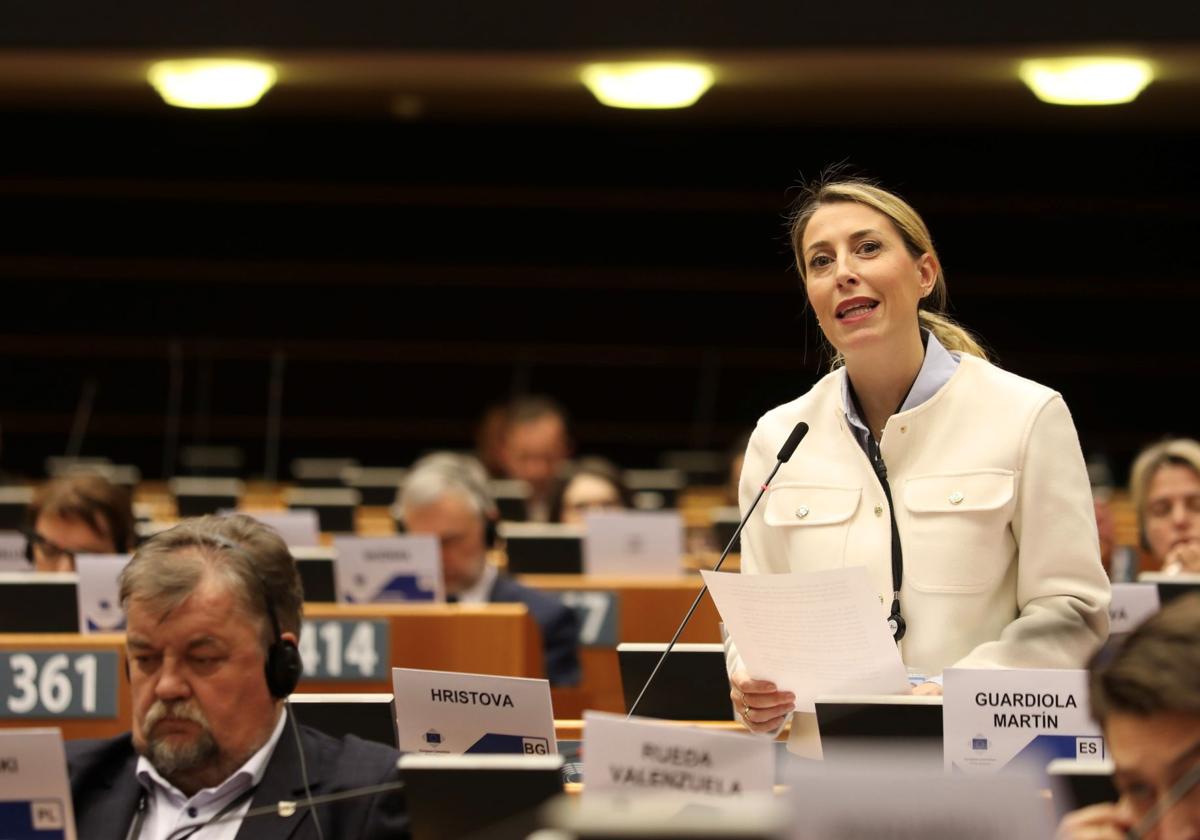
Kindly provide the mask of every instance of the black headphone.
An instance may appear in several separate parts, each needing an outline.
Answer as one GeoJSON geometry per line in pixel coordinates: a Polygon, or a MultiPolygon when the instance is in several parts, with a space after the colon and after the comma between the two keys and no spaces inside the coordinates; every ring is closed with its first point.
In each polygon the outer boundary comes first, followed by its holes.
{"type": "MultiPolygon", "coordinates": [[[[270,597],[266,582],[261,576],[256,576],[259,582],[265,609],[271,625],[273,640],[267,648],[264,670],[267,687],[272,697],[279,699],[285,698],[295,691],[303,671],[302,659],[295,642],[283,638],[277,615],[270,597]]],[[[222,549],[239,554],[248,561],[252,561],[247,552],[235,543],[222,537],[214,536],[213,539],[222,549]]]]}
{"type": "MultiPolygon", "coordinates": [[[[265,580],[261,576],[257,576],[263,597],[264,606],[271,625],[273,640],[267,648],[264,669],[265,681],[271,696],[277,699],[285,698],[294,692],[303,673],[303,661],[297,646],[293,641],[283,638],[280,625],[265,580]]],[[[213,536],[208,538],[224,550],[236,553],[249,560],[249,556],[241,547],[222,537],[213,536]]],[[[125,670],[127,681],[130,677],[130,663],[126,657],[125,670]]]]}

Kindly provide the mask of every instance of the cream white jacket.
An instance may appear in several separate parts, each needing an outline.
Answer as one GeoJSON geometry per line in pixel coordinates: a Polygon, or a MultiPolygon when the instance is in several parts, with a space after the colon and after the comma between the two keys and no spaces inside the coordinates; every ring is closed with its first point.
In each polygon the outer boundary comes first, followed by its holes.
{"type": "MultiPolygon", "coordinates": [[[[1076,431],[1062,397],[1048,388],[997,368],[978,358],[966,354],[952,377],[929,401],[889,418],[880,442],[894,502],[904,561],[901,603],[908,630],[899,648],[906,665],[932,677],[949,667],[1079,668],[1107,634],[1110,585],[1101,564],[1090,486],[1076,431]]],[[[841,398],[842,369],[824,376],[806,395],[764,414],[752,435],[742,471],[741,504],[744,512],[774,465],[777,452],[797,422],[804,419],[811,429],[789,462],[783,466],[741,535],[743,573],[761,574],[865,566],[880,597],[880,617],[886,617],[891,603],[891,536],[887,500],[868,459],[850,431],[841,398]]],[[[735,649],[729,649],[730,673],[740,665],[735,649]]]]}

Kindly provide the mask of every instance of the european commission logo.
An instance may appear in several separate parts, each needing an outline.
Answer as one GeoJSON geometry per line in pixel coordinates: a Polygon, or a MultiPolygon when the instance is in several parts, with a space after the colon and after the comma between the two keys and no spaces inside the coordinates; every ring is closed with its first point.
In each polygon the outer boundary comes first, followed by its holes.
{"type": "Polygon", "coordinates": [[[431,729],[424,734],[424,741],[431,746],[438,746],[442,744],[443,739],[440,733],[431,729]]]}
{"type": "Polygon", "coordinates": [[[989,743],[987,737],[973,737],[971,740],[971,749],[974,751],[986,751],[989,747],[989,743]]]}

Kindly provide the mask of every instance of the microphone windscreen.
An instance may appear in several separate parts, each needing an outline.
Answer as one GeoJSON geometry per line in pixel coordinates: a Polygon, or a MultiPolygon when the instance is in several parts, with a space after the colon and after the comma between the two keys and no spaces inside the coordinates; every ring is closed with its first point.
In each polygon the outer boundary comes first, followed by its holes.
{"type": "Polygon", "coordinates": [[[796,425],[779,452],[777,457],[780,462],[786,462],[790,459],[798,445],[808,432],[810,428],[806,422],[801,421],[796,425]]]}

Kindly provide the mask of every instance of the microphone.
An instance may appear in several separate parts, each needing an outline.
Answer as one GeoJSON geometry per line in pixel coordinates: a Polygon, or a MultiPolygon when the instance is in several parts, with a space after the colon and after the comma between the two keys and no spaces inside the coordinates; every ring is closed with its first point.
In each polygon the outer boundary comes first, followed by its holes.
{"type": "MultiPolygon", "coordinates": [[[[741,532],[781,466],[788,461],[809,430],[808,423],[801,421],[796,425],[778,453],[776,463],[740,522],[712,571],[719,571],[741,532]]],[[[632,717],[650,685],[696,610],[707,590],[707,585],[704,585],[698,594],[669,643],[661,655],[628,712],[627,719],[632,717]]]]}
{"type": "Polygon", "coordinates": [[[203,824],[201,828],[224,823],[241,821],[258,817],[271,816],[288,818],[296,814],[298,810],[306,808],[315,810],[315,806],[375,795],[403,789],[406,784],[402,781],[394,781],[351,789],[336,793],[314,796],[310,794],[300,800],[283,800],[253,808],[240,815],[236,814],[220,815],[203,824]]]}

